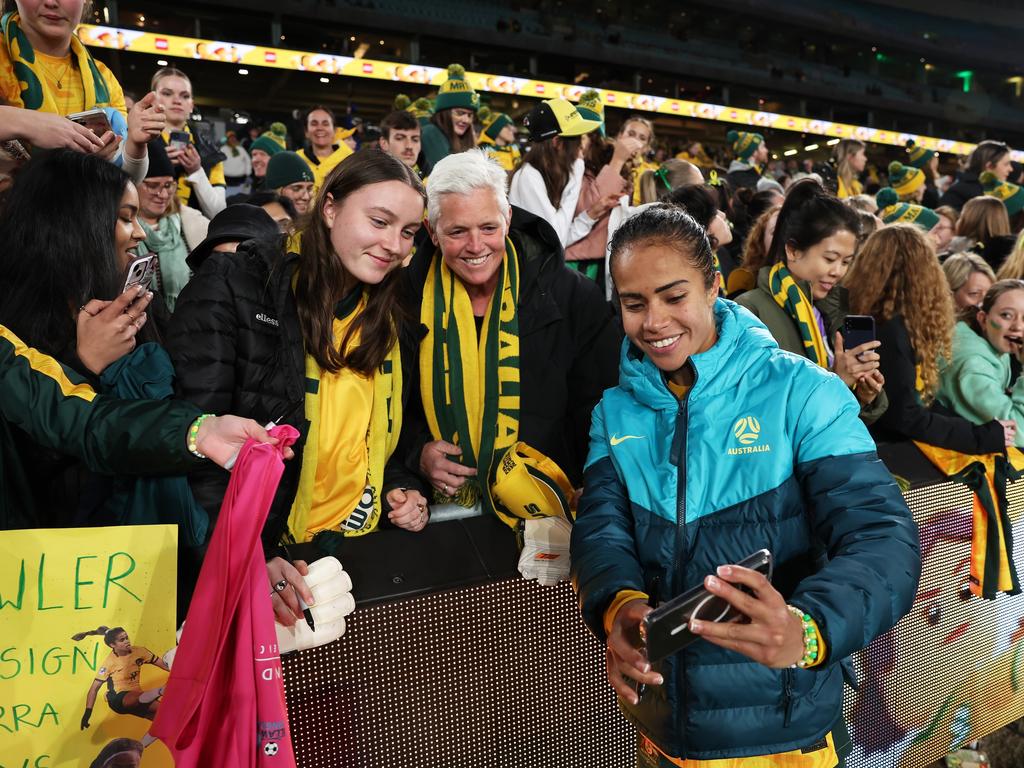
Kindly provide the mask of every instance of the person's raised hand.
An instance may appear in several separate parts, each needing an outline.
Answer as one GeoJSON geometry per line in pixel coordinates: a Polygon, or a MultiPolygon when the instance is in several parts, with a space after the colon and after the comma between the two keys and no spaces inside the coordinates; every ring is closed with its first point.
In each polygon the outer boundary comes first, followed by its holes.
{"type": "Polygon", "coordinates": [[[161,134],[166,126],[166,118],[163,107],[156,102],[156,96],[155,92],[151,92],[135,104],[129,112],[127,120],[128,128],[128,141],[140,145],[145,145],[151,139],[161,134]]]}
{"type": "Polygon", "coordinates": [[[770,668],[787,668],[800,661],[803,656],[803,624],[788,608],[785,600],[762,573],[734,565],[728,565],[717,568],[717,576],[707,576],[703,585],[709,592],[723,599],[748,619],[749,623],[699,621],[691,618],[690,627],[692,632],[714,644],[739,653],[770,668]],[[752,596],[732,585],[744,585],[752,591],[752,596]]]}
{"type": "Polygon", "coordinates": [[[635,705],[640,701],[635,684],[652,685],[661,685],[663,680],[660,674],[652,670],[649,662],[641,647],[640,626],[643,618],[653,610],[643,599],[636,599],[625,603],[618,609],[606,642],[606,667],[607,679],[617,694],[625,700],[635,705]]]}
{"type": "Polygon", "coordinates": [[[275,557],[266,563],[268,578],[271,590],[271,597],[276,621],[285,626],[293,626],[297,621],[304,618],[297,596],[301,595],[308,607],[314,605],[314,597],[303,578],[308,572],[307,564],[299,559],[291,563],[280,557],[275,557]]]}
{"type": "Polygon", "coordinates": [[[587,210],[587,214],[590,218],[595,220],[599,219],[605,214],[613,208],[617,206],[622,195],[618,194],[612,194],[599,199],[590,206],[587,210]]]}
{"type": "Polygon", "coordinates": [[[624,163],[644,149],[645,143],[635,137],[623,136],[614,138],[613,160],[620,163],[624,163]]]}
{"type": "Polygon", "coordinates": [[[79,359],[88,370],[98,375],[109,365],[134,349],[136,335],[147,321],[146,310],[154,295],[138,285],[133,285],[112,301],[91,300],[81,308],[76,319],[77,331],[77,354],[79,359]]]}
{"type": "Polygon", "coordinates": [[[418,490],[396,488],[388,492],[386,497],[391,509],[388,515],[389,520],[393,525],[410,531],[417,532],[423,529],[427,524],[429,517],[427,501],[418,490]]]}
{"type": "Polygon", "coordinates": [[[475,476],[477,472],[475,468],[467,467],[447,457],[452,456],[461,456],[462,449],[451,443],[444,441],[433,441],[426,444],[421,451],[419,466],[421,474],[437,489],[446,496],[451,496],[465,483],[467,478],[475,476]]]}

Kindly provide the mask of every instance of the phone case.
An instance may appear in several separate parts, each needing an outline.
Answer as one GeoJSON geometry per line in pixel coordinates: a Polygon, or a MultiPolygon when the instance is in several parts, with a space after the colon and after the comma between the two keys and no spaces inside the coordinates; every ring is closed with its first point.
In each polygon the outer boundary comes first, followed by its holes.
{"type": "Polygon", "coordinates": [[[139,257],[132,261],[128,267],[126,280],[123,288],[122,293],[134,285],[142,285],[147,286],[151,280],[155,267],[153,254],[139,257]]]}
{"type": "MultiPolygon", "coordinates": [[[[741,616],[730,604],[707,591],[703,585],[699,585],[657,608],[646,616],[641,627],[649,661],[656,662],[683,649],[700,638],[689,630],[690,619],[694,617],[708,622],[725,622],[732,621],[741,616]]],[[[762,572],[770,581],[772,577],[773,560],[770,550],[762,549],[745,558],[735,565],[762,572]]],[[[737,587],[748,591],[746,587],[737,587]]]]}

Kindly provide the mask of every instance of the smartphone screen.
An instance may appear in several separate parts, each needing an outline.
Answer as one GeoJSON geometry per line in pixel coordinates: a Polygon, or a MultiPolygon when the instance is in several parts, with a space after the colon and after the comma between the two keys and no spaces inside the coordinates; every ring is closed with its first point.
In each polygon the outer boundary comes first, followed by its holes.
{"type": "Polygon", "coordinates": [[[172,147],[183,149],[190,143],[190,135],[184,131],[172,131],[169,135],[169,146],[172,147]]]}
{"type": "Polygon", "coordinates": [[[871,341],[875,341],[875,325],[874,318],[869,315],[847,315],[844,320],[842,335],[845,348],[849,350],[871,341]]]}
{"type": "Polygon", "coordinates": [[[105,112],[101,109],[94,109],[84,112],[72,114],[66,117],[90,130],[96,135],[100,137],[112,130],[109,120],[105,112]]]}

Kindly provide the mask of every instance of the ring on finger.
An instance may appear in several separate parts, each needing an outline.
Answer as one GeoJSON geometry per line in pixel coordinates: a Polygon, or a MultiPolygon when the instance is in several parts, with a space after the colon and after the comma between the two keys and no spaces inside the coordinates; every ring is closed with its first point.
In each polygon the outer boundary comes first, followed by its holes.
{"type": "Polygon", "coordinates": [[[288,585],[288,581],[285,579],[281,579],[273,585],[274,591],[279,593],[285,590],[288,585]]]}

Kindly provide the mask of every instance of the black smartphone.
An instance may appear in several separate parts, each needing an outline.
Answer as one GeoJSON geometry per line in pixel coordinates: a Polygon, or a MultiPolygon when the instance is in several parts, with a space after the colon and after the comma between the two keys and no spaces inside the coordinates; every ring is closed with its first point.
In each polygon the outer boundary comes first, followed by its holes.
{"type": "MultiPolygon", "coordinates": [[[[711,593],[701,584],[657,608],[646,616],[641,625],[641,635],[646,645],[647,658],[651,662],[656,662],[683,649],[698,639],[689,629],[689,622],[693,618],[709,622],[730,622],[742,618],[742,614],[721,598],[711,593]]],[[[770,550],[762,549],[739,561],[736,565],[763,573],[770,581],[772,577],[773,559],[770,550]]],[[[751,592],[745,586],[736,585],[740,590],[751,592]]]]}
{"type": "Polygon", "coordinates": [[[847,315],[844,319],[842,332],[844,347],[849,350],[861,345],[875,340],[875,322],[873,317],[869,315],[847,315]]]}
{"type": "Polygon", "coordinates": [[[155,268],[154,253],[137,257],[128,265],[125,283],[122,292],[126,291],[131,287],[137,285],[148,287],[153,275],[155,268]]]}
{"type": "Polygon", "coordinates": [[[191,142],[191,138],[189,133],[184,131],[171,131],[169,135],[168,146],[172,148],[181,149],[185,149],[191,142]]]}

